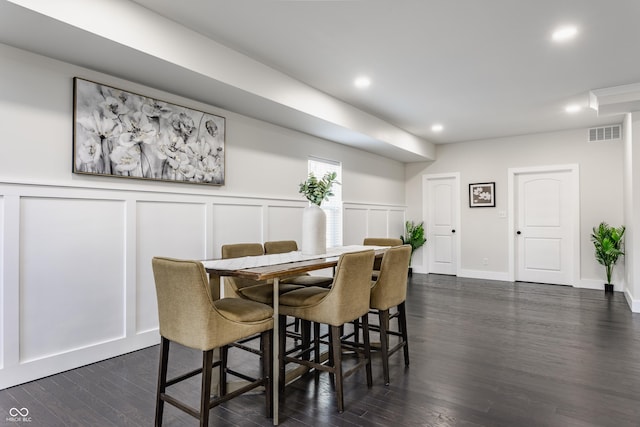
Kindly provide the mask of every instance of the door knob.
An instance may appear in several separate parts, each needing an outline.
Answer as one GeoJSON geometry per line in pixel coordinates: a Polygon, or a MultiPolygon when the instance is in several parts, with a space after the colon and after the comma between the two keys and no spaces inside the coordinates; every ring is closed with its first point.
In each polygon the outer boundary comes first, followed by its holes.
{"type": "Polygon", "coordinates": [[[454,233],[457,231],[454,229],[452,229],[451,232],[454,233]]]}
{"type": "Polygon", "coordinates": [[[517,235],[521,235],[521,231],[518,230],[516,233],[517,235]]]}

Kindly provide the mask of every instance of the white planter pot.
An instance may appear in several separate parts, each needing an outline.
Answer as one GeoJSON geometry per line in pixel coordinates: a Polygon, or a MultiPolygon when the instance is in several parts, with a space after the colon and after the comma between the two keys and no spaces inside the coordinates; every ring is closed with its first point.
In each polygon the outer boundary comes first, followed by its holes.
{"type": "Polygon", "coordinates": [[[326,253],[326,216],[324,211],[317,205],[310,205],[304,209],[302,221],[302,253],[306,255],[314,255],[326,253]]]}

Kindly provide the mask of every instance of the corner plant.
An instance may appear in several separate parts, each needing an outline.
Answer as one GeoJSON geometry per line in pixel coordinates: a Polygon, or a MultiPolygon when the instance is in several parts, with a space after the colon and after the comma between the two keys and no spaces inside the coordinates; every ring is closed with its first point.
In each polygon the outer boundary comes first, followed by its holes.
{"type": "Polygon", "coordinates": [[[414,251],[422,246],[426,243],[426,239],[424,236],[424,227],[423,222],[416,224],[412,221],[406,221],[405,226],[405,234],[400,236],[403,244],[409,244],[411,247],[411,258],[414,251]]]}
{"type": "Polygon", "coordinates": [[[591,235],[591,239],[595,247],[595,253],[596,259],[601,265],[605,266],[607,279],[607,284],[611,284],[611,279],[613,268],[619,257],[625,253],[622,251],[623,237],[625,230],[624,226],[617,228],[609,226],[606,222],[601,222],[598,227],[594,227],[591,235]]]}
{"type": "Polygon", "coordinates": [[[334,183],[339,184],[336,180],[337,176],[336,172],[328,172],[320,179],[316,178],[314,174],[310,173],[306,181],[299,184],[299,193],[303,194],[310,203],[320,206],[323,201],[328,200],[329,197],[335,194],[331,191],[334,183]]]}

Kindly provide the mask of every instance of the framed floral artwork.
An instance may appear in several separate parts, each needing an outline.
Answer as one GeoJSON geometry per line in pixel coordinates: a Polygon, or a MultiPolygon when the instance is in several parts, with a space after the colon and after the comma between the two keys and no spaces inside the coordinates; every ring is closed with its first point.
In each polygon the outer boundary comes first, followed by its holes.
{"type": "Polygon", "coordinates": [[[73,173],[216,185],[224,185],[225,175],[225,118],[82,79],[75,77],[74,83],[73,173]]]}
{"type": "Polygon", "coordinates": [[[487,183],[479,183],[469,184],[469,206],[473,208],[474,207],[495,207],[495,182],[491,182],[487,183]]]}

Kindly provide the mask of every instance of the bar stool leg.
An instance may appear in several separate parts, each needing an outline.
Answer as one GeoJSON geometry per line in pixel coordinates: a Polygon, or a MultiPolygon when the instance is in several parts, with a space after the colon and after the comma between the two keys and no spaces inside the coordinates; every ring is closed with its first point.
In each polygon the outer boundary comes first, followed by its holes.
{"type": "Polygon", "coordinates": [[[264,389],[265,387],[265,401],[267,418],[273,418],[273,395],[272,391],[273,365],[271,359],[272,351],[273,335],[272,331],[266,331],[261,334],[261,345],[260,343],[262,360],[262,375],[265,380],[264,389]]]}
{"type": "Polygon", "coordinates": [[[335,387],[338,406],[338,412],[344,412],[343,380],[341,348],[341,343],[340,326],[330,326],[330,338],[333,357],[333,375],[335,379],[335,387]]]}
{"type": "Polygon", "coordinates": [[[279,315],[279,342],[273,344],[279,346],[279,352],[280,356],[279,365],[279,381],[278,385],[279,391],[279,401],[282,405],[284,402],[284,392],[286,380],[286,365],[284,359],[286,352],[286,316],[282,315],[279,315]]]}
{"type": "Polygon", "coordinates": [[[200,415],[200,426],[203,427],[208,426],[209,415],[210,407],[209,407],[211,388],[212,369],[213,359],[213,350],[203,351],[202,379],[201,390],[200,415]]]}
{"type": "Polygon", "coordinates": [[[362,318],[363,333],[364,351],[364,355],[367,361],[365,368],[366,370],[367,382],[367,386],[370,388],[373,384],[372,377],[371,354],[371,347],[370,342],[369,327],[368,314],[365,314],[362,318]]]}
{"type": "Polygon", "coordinates": [[[162,423],[164,405],[164,401],[161,396],[166,390],[168,358],[170,342],[167,338],[161,337],[160,352],[161,352],[160,359],[156,403],[155,426],[160,427],[162,423]]]}
{"type": "MultiPolygon", "coordinates": [[[[313,348],[314,356],[314,361],[316,364],[320,364],[320,323],[314,321],[314,350],[313,348]]],[[[315,376],[316,382],[319,378],[319,374],[321,372],[317,369],[315,369],[315,376]]]]}
{"type": "MultiPolygon", "coordinates": [[[[307,320],[301,320],[301,344],[304,351],[302,358],[305,360],[310,360],[311,333],[311,322],[307,320]]],[[[299,318],[295,320],[300,320],[299,318]]]]}
{"type": "Polygon", "coordinates": [[[228,356],[229,346],[223,346],[220,350],[219,383],[219,396],[225,396],[227,393],[227,370],[228,356]]]}
{"type": "Polygon", "coordinates": [[[403,302],[398,306],[399,316],[399,320],[401,331],[404,349],[403,348],[404,354],[405,366],[409,366],[409,354],[408,337],[407,326],[406,313],[405,302],[403,302]]]}
{"type": "Polygon", "coordinates": [[[383,373],[385,385],[389,385],[390,381],[389,376],[389,364],[388,341],[388,337],[387,330],[389,323],[389,310],[379,310],[379,318],[380,340],[381,355],[383,368],[383,373]]]}

